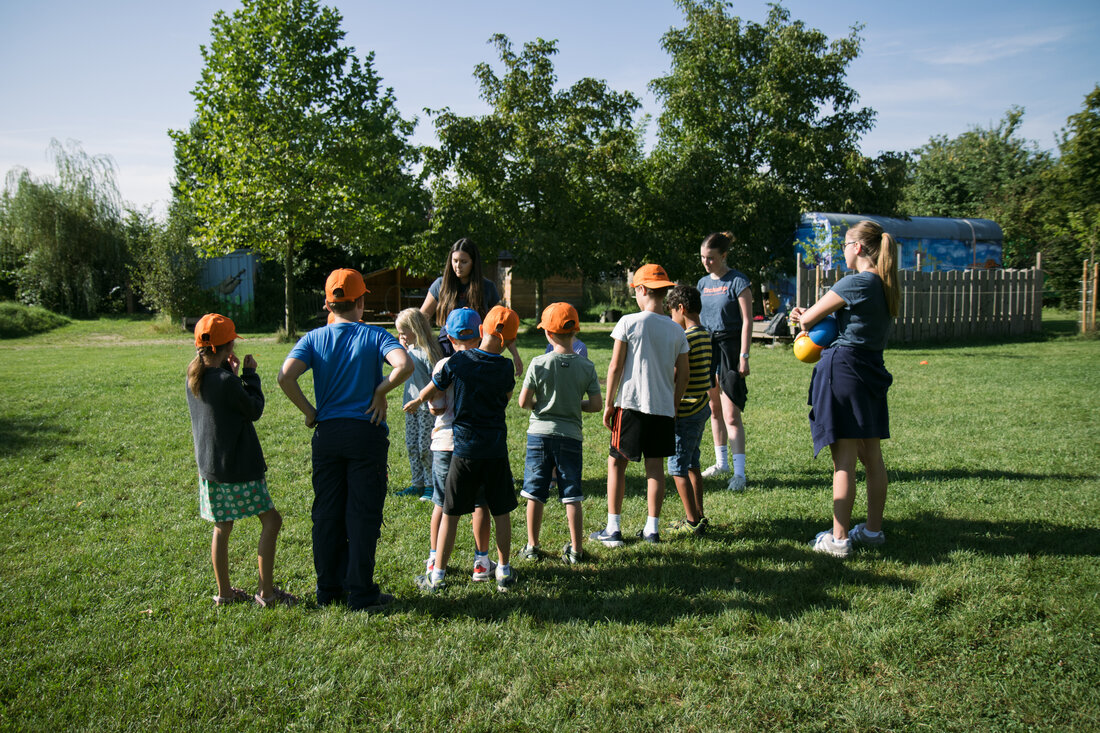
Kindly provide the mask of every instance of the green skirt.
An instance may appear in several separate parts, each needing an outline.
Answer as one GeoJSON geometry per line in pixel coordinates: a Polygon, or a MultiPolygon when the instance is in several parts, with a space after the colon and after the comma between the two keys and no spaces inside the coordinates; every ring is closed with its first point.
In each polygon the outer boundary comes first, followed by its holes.
{"type": "Polygon", "coordinates": [[[275,508],[267,488],[266,479],[262,478],[257,480],[237,483],[221,483],[205,480],[200,475],[199,484],[200,514],[203,519],[215,522],[231,521],[258,515],[275,508]]]}

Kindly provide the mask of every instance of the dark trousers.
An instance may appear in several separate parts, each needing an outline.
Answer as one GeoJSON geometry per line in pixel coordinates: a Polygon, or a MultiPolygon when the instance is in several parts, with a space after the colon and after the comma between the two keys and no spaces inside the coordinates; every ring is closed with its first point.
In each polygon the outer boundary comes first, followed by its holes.
{"type": "Polygon", "coordinates": [[[317,423],[312,441],[312,453],[314,500],[312,510],[314,563],[317,576],[317,603],[324,606],[345,596],[349,608],[361,608],[378,601],[380,589],[373,579],[376,547],[380,534],[387,483],[388,428],[364,420],[334,419],[317,423]]]}

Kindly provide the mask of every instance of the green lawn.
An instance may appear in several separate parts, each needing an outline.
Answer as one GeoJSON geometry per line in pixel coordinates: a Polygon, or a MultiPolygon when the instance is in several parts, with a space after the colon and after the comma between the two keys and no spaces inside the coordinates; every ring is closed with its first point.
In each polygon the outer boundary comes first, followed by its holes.
{"type": "MultiPolygon", "coordinates": [[[[807,542],[830,522],[830,464],[812,460],[805,401],[810,370],[784,348],[754,348],[747,419],[749,491],[726,493],[717,480],[705,499],[712,530],[704,539],[670,538],[660,546],[586,547],[593,561],[571,568],[555,559],[515,564],[521,582],[510,595],[468,580],[473,544],[463,523],[445,594],[421,597],[412,582],[427,554],[428,503],[389,496],[376,577],[399,600],[388,614],[364,615],[305,603],[295,609],[214,608],[209,525],[198,517],[196,475],[182,378],[193,350],[186,334],[157,332],[144,320],[77,321],[47,334],[0,342],[0,724],[4,730],[295,729],[432,730],[1099,730],[1100,721],[1100,342],[1073,337],[1071,320],[1051,318],[1047,337],[1011,343],[889,349],[893,438],[884,445],[890,480],[885,547],[843,561],[810,553],[807,542]]],[[[258,432],[270,467],[267,481],[285,521],[275,566],[278,583],[308,599],[313,587],[308,431],[273,379],[290,346],[261,333],[238,348],[256,354],[269,403],[258,432]]],[[[606,434],[597,415],[585,415],[586,530],[598,529],[605,517],[606,434]]],[[[252,588],[259,522],[245,519],[233,531],[230,553],[235,584],[252,588]]],[[[391,399],[390,489],[408,485],[403,424],[396,392],[391,399]]],[[[645,520],[644,476],[636,464],[629,471],[623,530],[633,534],[645,520]]],[[[568,540],[563,512],[556,503],[547,509],[542,545],[555,552],[568,540]]],[[[509,416],[513,471],[521,475],[526,415],[513,404],[509,416]]],[[[582,334],[602,375],[610,355],[608,327],[590,326],[582,334]]],[[[542,350],[541,332],[520,337],[525,360],[542,350]]],[[[513,515],[517,550],[526,535],[522,507],[513,515]]],[[[662,523],[683,517],[672,493],[662,523]]],[[[714,453],[704,438],[704,463],[714,453]]]]}

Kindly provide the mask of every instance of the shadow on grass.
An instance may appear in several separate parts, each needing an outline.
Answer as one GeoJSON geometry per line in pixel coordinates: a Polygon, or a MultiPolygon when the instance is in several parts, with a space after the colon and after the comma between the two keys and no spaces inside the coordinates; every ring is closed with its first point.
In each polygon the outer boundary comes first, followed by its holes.
{"type": "MultiPolygon", "coordinates": [[[[992,469],[950,468],[927,470],[900,470],[888,469],[889,483],[933,483],[974,480],[991,481],[1031,481],[1040,482],[1053,480],[1068,481],[1079,481],[1096,480],[1096,475],[1084,473],[1002,471],[992,469]]],[[[751,491],[760,491],[816,489],[830,490],[832,478],[828,454],[823,452],[818,460],[822,462],[820,471],[790,470],[781,477],[767,475],[751,479],[751,491]]],[[[857,471],[857,484],[862,486],[866,475],[861,466],[857,471]]],[[[706,485],[708,489],[721,488],[721,484],[710,479],[706,485]]],[[[644,481],[639,489],[635,487],[635,495],[645,495],[644,481]]],[[[628,481],[628,494],[632,490],[628,481]]]]}
{"type": "Polygon", "coordinates": [[[0,418],[0,457],[12,457],[24,452],[48,446],[58,446],[61,442],[58,437],[70,434],[70,429],[41,419],[15,418],[0,418]]]}

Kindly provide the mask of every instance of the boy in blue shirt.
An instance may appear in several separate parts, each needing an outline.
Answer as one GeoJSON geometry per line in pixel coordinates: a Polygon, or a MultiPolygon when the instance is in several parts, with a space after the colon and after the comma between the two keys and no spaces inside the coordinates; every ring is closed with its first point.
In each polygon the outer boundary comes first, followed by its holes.
{"type": "Polygon", "coordinates": [[[459,517],[473,512],[479,492],[483,490],[485,501],[494,520],[499,561],[496,570],[497,589],[507,592],[515,582],[515,574],[509,566],[511,535],[510,512],[518,506],[507,454],[505,411],[515,386],[513,363],[500,354],[516,339],[520,319],[515,311],[499,305],[488,311],[480,329],[482,339],[479,348],[455,353],[416,398],[403,407],[408,414],[453,385],[455,417],[452,425],[454,449],[446,481],[443,514],[438,531],[436,563],[432,572],[416,577],[417,586],[426,592],[435,592],[445,587],[445,571],[453,547],[459,517]]]}
{"type": "Polygon", "coordinates": [[[603,406],[598,379],[593,362],[575,352],[575,334],[579,329],[579,316],[569,303],[559,302],[545,308],[538,326],[543,329],[552,351],[533,359],[528,367],[519,398],[519,407],[532,410],[528,431],[524,487],[521,493],[527,500],[528,542],[521,554],[534,561],[539,558],[539,537],[545,504],[549,497],[549,488],[553,473],[557,469],[560,500],[565,505],[570,537],[562,552],[562,559],[573,565],[583,559],[583,543],[581,502],[584,498],[581,486],[582,452],[582,412],[600,412],[603,406]]]}

